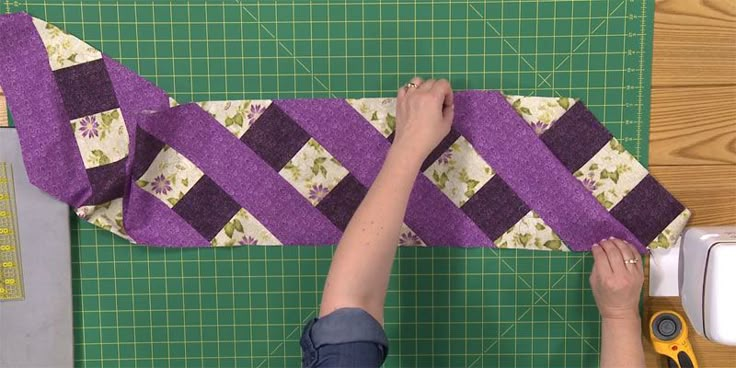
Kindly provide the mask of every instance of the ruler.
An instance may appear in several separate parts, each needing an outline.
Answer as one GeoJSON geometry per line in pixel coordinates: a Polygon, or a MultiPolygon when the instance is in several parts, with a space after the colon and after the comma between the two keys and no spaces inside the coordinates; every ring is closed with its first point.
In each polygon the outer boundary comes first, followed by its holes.
{"type": "Polygon", "coordinates": [[[20,244],[18,238],[15,196],[13,180],[12,166],[8,163],[0,162],[0,301],[13,300],[22,300],[24,296],[20,254],[20,244]]]}

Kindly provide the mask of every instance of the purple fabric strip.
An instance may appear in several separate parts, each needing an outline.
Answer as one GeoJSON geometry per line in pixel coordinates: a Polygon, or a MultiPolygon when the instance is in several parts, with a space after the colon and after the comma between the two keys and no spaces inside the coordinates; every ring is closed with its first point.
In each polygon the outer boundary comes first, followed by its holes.
{"type": "Polygon", "coordinates": [[[617,204],[611,210],[611,215],[633,232],[643,244],[649,244],[675,219],[685,210],[684,206],[680,203],[655,180],[650,174],[643,179],[617,204]]]}
{"type": "Polygon", "coordinates": [[[245,143],[273,168],[279,172],[304,146],[310,138],[308,134],[295,122],[275,105],[270,105],[263,113],[253,125],[245,133],[240,140],[245,143]]]}
{"type": "Polygon", "coordinates": [[[75,207],[81,206],[92,193],[86,171],[78,148],[62,98],[50,67],[46,50],[33,24],[30,16],[24,13],[0,15],[0,82],[7,97],[19,133],[25,165],[31,182],[38,187],[53,196],[75,207]]]}
{"type": "MultiPolygon", "coordinates": [[[[124,182],[123,206],[125,210],[125,218],[126,224],[130,217],[128,207],[137,203],[130,201],[133,197],[132,190],[139,188],[133,182],[144,174],[159,152],[163,147],[163,143],[137,127],[144,118],[157,111],[163,111],[169,108],[168,95],[163,91],[121,64],[103,55],[103,59],[110,79],[114,86],[117,100],[129,135],[129,157],[126,161],[126,175],[124,182]]],[[[152,244],[167,244],[166,242],[160,243],[148,242],[152,244]]],[[[153,235],[144,232],[138,231],[144,235],[153,235]]],[[[135,240],[135,234],[131,234],[135,240]]],[[[131,214],[136,217],[135,212],[131,214]]],[[[136,222],[141,220],[131,220],[136,222]]]]}
{"type": "Polygon", "coordinates": [[[124,208],[124,225],[127,232],[137,243],[161,246],[184,247],[199,247],[209,244],[209,240],[205,239],[193,228],[159,199],[135,185],[132,185],[126,197],[127,204],[124,208]]]}
{"type": "Polygon", "coordinates": [[[119,106],[115,94],[114,88],[111,82],[103,60],[100,59],[75,65],[54,71],[55,78],[64,102],[65,108],[70,118],[75,119],[114,109],[119,106]]]}
{"type": "Polygon", "coordinates": [[[137,128],[131,133],[136,139],[131,140],[129,156],[129,171],[130,181],[136,181],[142,177],[153,162],[162,149],[164,148],[165,144],[141,129],[137,128]]]}
{"type": "Polygon", "coordinates": [[[542,134],[540,138],[559,161],[573,173],[579,169],[608,143],[613,136],[595,117],[585,106],[582,102],[577,102],[559,119],[553,124],[551,128],[542,134]]]}
{"type": "Polygon", "coordinates": [[[349,174],[338,183],[327,195],[327,196],[318,203],[317,208],[342,231],[346,229],[349,222],[365,196],[367,192],[367,188],[357,181],[355,177],[349,174]]]}
{"type": "MultiPolygon", "coordinates": [[[[135,127],[146,117],[156,112],[167,110],[169,107],[169,96],[162,90],[119,63],[103,55],[103,59],[110,79],[114,86],[117,100],[121,110],[128,132],[130,141],[132,145],[136,138],[135,133],[135,127]]],[[[155,155],[149,159],[155,158],[155,155]]]]}
{"type": "Polygon", "coordinates": [[[313,245],[334,244],[338,242],[341,232],[272,168],[247,146],[230,133],[207,113],[195,104],[187,104],[156,114],[142,122],[140,126],[152,135],[173,147],[176,151],[186,156],[226,192],[265,226],[278,239],[285,244],[296,244],[313,245]]]}
{"type": "Polygon", "coordinates": [[[530,209],[525,204],[497,174],[487,183],[474,194],[462,207],[463,212],[467,214],[485,233],[491,239],[496,240],[513,226],[527,214],[530,209]]]}
{"type": "Polygon", "coordinates": [[[626,240],[645,253],[645,248],[633,234],[602,207],[588,191],[569,172],[505,100],[499,92],[471,91],[456,93],[455,128],[473,145],[476,150],[530,208],[537,212],[574,251],[588,251],[594,243],[611,236],[626,240]]]}
{"type": "Polygon", "coordinates": [[[200,233],[205,239],[212,240],[242,207],[219,187],[212,179],[205,175],[194,185],[191,189],[172,209],[175,212],[200,233]]]}
{"type": "Polygon", "coordinates": [[[85,205],[92,205],[103,204],[112,200],[123,196],[125,183],[127,182],[127,178],[125,170],[126,162],[127,158],[113,163],[93,168],[87,170],[89,180],[92,187],[92,196],[87,199],[85,205]]]}
{"type": "MultiPolygon", "coordinates": [[[[286,112],[343,165],[366,187],[370,186],[380,170],[385,156],[390,146],[389,142],[344,100],[332,99],[310,99],[308,100],[279,100],[274,102],[286,112]]],[[[493,244],[476,225],[422,174],[419,174],[410,198],[405,222],[428,245],[457,246],[468,247],[489,246],[493,244]]]]}
{"type": "Polygon", "coordinates": [[[420,171],[423,172],[426,170],[446,152],[460,137],[460,134],[455,129],[451,129],[451,130],[443,139],[434,150],[432,150],[421,166],[420,171]]]}

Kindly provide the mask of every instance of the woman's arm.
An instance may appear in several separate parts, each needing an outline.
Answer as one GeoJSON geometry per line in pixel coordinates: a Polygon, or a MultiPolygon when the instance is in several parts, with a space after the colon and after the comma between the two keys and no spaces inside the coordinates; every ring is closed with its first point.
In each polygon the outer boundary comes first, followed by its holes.
{"type": "Polygon", "coordinates": [[[626,242],[616,239],[609,239],[595,245],[592,249],[595,263],[590,278],[591,287],[602,318],[602,345],[600,364],[602,368],[625,367],[645,367],[644,355],[642,341],[641,322],[638,308],[643,280],[643,268],[641,258],[635,248],[626,242]],[[625,260],[636,260],[636,263],[626,263],[625,260]]]}
{"type": "Polygon", "coordinates": [[[320,316],[324,316],[340,308],[353,307],[362,308],[382,323],[385,297],[400,232],[410,194],[422,163],[428,155],[449,132],[453,116],[452,91],[448,82],[444,80],[423,82],[416,78],[411,82],[418,87],[405,87],[399,90],[397,101],[396,135],[392,146],[387,155],[383,166],[363,201],[353,216],[346,229],[334,255],[325,286],[321,305],[320,316]]]}

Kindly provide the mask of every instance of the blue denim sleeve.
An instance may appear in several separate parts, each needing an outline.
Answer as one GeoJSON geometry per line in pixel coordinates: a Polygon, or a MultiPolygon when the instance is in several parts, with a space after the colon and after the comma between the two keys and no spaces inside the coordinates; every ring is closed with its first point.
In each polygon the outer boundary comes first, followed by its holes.
{"type": "Polygon", "coordinates": [[[341,308],[323,317],[310,321],[305,327],[300,343],[302,350],[302,366],[306,368],[351,367],[378,367],[383,364],[388,353],[388,341],[385,333],[380,323],[364,310],[357,308],[341,308]]]}

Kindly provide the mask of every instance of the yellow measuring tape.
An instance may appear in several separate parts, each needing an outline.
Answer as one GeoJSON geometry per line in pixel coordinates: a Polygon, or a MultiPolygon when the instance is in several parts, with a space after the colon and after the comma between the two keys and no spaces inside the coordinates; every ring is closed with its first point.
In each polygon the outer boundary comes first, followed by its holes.
{"type": "Polygon", "coordinates": [[[0,161],[0,301],[9,300],[19,300],[24,298],[20,253],[20,245],[18,240],[14,185],[12,169],[11,165],[0,161]]]}

